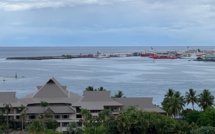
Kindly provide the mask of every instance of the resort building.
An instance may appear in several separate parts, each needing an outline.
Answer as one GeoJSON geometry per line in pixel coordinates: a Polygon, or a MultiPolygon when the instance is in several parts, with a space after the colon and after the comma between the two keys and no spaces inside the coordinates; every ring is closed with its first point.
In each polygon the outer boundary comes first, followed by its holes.
{"type": "Polygon", "coordinates": [[[129,106],[135,106],[142,110],[147,111],[159,112],[160,113],[165,114],[165,111],[160,108],[156,106],[152,103],[152,98],[147,97],[131,98],[128,97],[124,98],[111,98],[111,91],[84,91],[82,96],[75,93],[69,91],[66,86],[62,86],[55,78],[51,78],[42,86],[38,86],[36,91],[20,99],[16,99],[15,92],[0,92],[0,114],[6,115],[7,114],[11,119],[19,121],[21,120],[20,106],[22,105],[26,107],[25,114],[26,116],[25,121],[30,122],[35,119],[39,118],[43,118],[42,113],[52,114],[51,115],[59,124],[57,130],[61,132],[66,131],[67,125],[71,122],[79,122],[82,117],[80,113],[81,109],[86,109],[90,111],[93,116],[97,116],[99,112],[105,109],[111,110],[113,115],[117,115],[120,111],[129,106]],[[9,111],[5,112],[5,105],[10,105],[11,107],[9,111]],[[41,102],[47,102],[48,106],[41,107],[41,102]]]}

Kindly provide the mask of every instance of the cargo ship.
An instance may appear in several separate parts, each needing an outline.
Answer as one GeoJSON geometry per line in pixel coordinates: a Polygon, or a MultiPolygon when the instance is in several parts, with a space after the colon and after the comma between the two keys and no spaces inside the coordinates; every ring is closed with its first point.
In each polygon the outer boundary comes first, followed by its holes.
{"type": "Polygon", "coordinates": [[[156,55],[153,53],[141,53],[140,56],[144,57],[148,57],[156,55]]]}
{"type": "Polygon", "coordinates": [[[174,55],[161,55],[156,54],[149,56],[149,58],[158,59],[176,59],[178,58],[174,55]]]}

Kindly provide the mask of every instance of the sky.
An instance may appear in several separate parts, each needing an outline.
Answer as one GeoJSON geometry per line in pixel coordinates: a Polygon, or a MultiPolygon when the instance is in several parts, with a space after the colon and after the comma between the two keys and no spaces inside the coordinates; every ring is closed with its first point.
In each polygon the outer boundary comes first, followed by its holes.
{"type": "Polygon", "coordinates": [[[0,46],[215,46],[215,0],[0,0],[0,46]]]}

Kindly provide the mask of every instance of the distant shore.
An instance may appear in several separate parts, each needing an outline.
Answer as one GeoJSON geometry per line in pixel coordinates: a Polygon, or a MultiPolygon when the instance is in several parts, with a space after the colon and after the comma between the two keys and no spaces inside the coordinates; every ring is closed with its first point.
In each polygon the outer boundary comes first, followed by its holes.
{"type": "Polygon", "coordinates": [[[66,59],[81,58],[94,58],[92,57],[78,56],[34,56],[30,57],[7,57],[6,60],[44,60],[59,59],[66,59]]]}
{"type": "Polygon", "coordinates": [[[7,57],[6,60],[44,60],[59,59],[67,59],[82,58],[104,58],[119,57],[135,56],[137,56],[137,54],[133,53],[135,54],[129,53],[130,54],[126,53],[114,53],[116,54],[100,55],[96,55],[92,54],[82,55],[83,54],[77,55],[70,55],[54,56],[37,56],[23,57],[25,56],[21,57],[7,57]]]}

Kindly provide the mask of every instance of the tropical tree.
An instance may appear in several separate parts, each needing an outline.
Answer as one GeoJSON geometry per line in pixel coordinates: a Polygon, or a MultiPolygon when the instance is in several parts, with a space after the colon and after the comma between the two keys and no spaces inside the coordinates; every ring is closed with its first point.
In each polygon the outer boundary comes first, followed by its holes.
{"type": "Polygon", "coordinates": [[[198,101],[196,94],[196,90],[195,92],[192,88],[188,90],[190,91],[188,92],[186,92],[185,95],[185,99],[187,104],[190,104],[191,102],[193,110],[194,110],[194,103],[195,105],[198,101]]]}
{"type": "MultiPolygon", "coordinates": [[[[3,114],[0,114],[0,132],[2,130],[2,131],[7,129],[6,122],[8,122],[6,121],[6,116],[3,115],[3,114]]],[[[2,132],[2,133],[4,133],[2,132]]],[[[0,134],[2,134],[0,133],[0,134]]]]}
{"type": "Polygon", "coordinates": [[[9,122],[8,115],[10,111],[10,110],[12,107],[13,106],[9,103],[7,103],[9,104],[5,103],[3,104],[6,116],[7,124],[7,131],[9,128],[9,122]]]}
{"type": "Polygon", "coordinates": [[[22,131],[23,133],[24,122],[26,114],[26,107],[24,105],[20,105],[22,106],[18,107],[19,112],[20,110],[20,115],[22,119],[22,131]]]}
{"type": "Polygon", "coordinates": [[[174,119],[177,115],[178,117],[180,113],[183,108],[183,105],[181,100],[179,100],[181,99],[175,96],[174,96],[169,100],[171,101],[167,104],[169,105],[168,111],[172,116],[173,114],[174,119]]]}
{"type": "Polygon", "coordinates": [[[28,130],[29,132],[33,134],[35,133],[42,134],[47,134],[45,133],[46,129],[44,124],[45,123],[40,120],[33,120],[33,121],[30,125],[29,123],[28,130]]]}
{"type": "Polygon", "coordinates": [[[205,110],[205,111],[200,112],[199,117],[197,121],[200,126],[210,126],[215,127],[215,108],[211,107],[207,107],[205,110]]]}
{"type": "Polygon", "coordinates": [[[215,132],[215,127],[208,126],[204,126],[199,128],[198,128],[195,130],[194,130],[192,134],[214,134],[215,132]]]}
{"type": "Polygon", "coordinates": [[[92,121],[92,117],[93,118],[90,112],[86,109],[81,109],[81,114],[83,117],[83,122],[84,126],[88,126],[88,123],[89,125],[92,121]]]}
{"type": "Polygon", "coordinates": [[[48,108],[49,104],[49,103],[45,101],[41,101],[40,104],[40,106],[44,108],[43,111],[43,118],[45,118],[45,110],[47,106],[48,108]]]}
{"type": "Polygon", "coordinates": [[[181,102],[182,108],[182,110],[185,105],[186,103],[184,96],[183,97],[179,91],[176,91],[174,95],[175,97],[179,98],[181,102]]]}
{"type": "Polygon", "coordinates": [[[93,117],[89,111],[85,109],[83,109],[82,108],[81,113],[83,117],[83,123],[84,127],[83,128],[83,132],[86,134],[106,134],[105,131],[106,133],[106,129],[104,125],[103,125],[105,118],[106,120],[105,114],[106,116],[106,110],[104,110],[104,112],[99,114],[98,117],[93,117]]]}
{"type": "Polygon", "coordinates": [[[165,97],[163,101],[162,102],[162,106],[163,108],[168,114],[169,115],[173,116],[175,118],[176,116],[180,116],[179,115],[183,109],[185,103],[184,98],[185,97],[181,96],[181,93],[177,91],[175,92],[174,90],[170,89],[169,89],[165,95],[165,97]]]}
{"type": "Polygon", "coordinates": [[[102,86],[96,89],[92,86],[89,86],[84,90],[89,91],[105,91],[107,90],[103,87],[102,86]]]}
{"type": "Polygon", "coordinates": [[[174,119],[171,118],[161,114],[153,112],[147,112],[140,110],[136,107],[132,107],[134,106],[130,107],[129,107],[125,110],[115,117],[116,123],[116,125],[119,133],[120,132],[122,134],[134,133],[135,134],[151,134],[155,133],[162,134],[169,132],[170,130],[174,130],[174,127],[176,123],[174,119]]]}
{"type": "Polygon", "coordinates": [[[117,93],[113,96],[111,97],[116,98],[122,98],[124,94],[120,89],[118,92],[119,93],[117,93]]]}
{"type": "Polygon", "coordinates": [[[202,112],[203,111],[199,111],[188,109],[190,110],[186,109],[188,110],[184,110],[183,112],[184,116],[183,114],[183,120],[184,120],[190,124],[193,123],[197,124],[197,120],[199,119],[200,115],[202,112]]]}
{"type": "Polygon", "coordinates": [[[48,129],[56,130],[58,126],[58,122],[56,120],[52,119],[46,119],[44,122],[45,128],[48,129]]]}
{"type": "Polygon", "coordinates": [[[102,87],[100,87],[96,90],[101,91],[105,91],[107,90],[102,87]]]}
{"type": "Polygon", "coordinates": [[[67,133],[70,134],[76,134],[77,127],[77,123],[75,122],[70,122],[68,126],[67,127],[67,133]]]}
{"type": "Polygon", "coordinates": [[[89,91],[97,91],[93,89],[95,88],[93,86],[89,86],[84,90],[89,91]]]}
{"type": "Polygon", "coordinates": [[[168,89],[167,93],[165,94],[165,98],[170,98],[174,95],[175,91],[172,89],[168,89]]]}
{"type": "Polygon", "coordinates": [[[214,97],[208,89],[204,89],[202,93],[198,95],[198,103],[199,107],[203,109],[204,110],[208,107],[213,105],[214,103],[214,97]]]}

